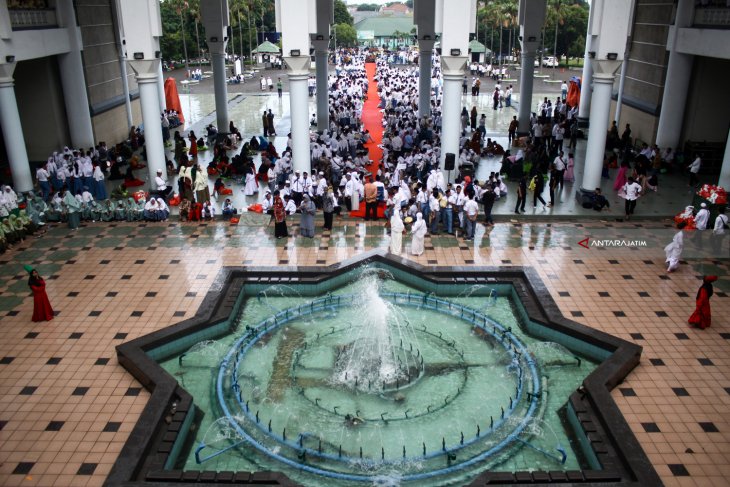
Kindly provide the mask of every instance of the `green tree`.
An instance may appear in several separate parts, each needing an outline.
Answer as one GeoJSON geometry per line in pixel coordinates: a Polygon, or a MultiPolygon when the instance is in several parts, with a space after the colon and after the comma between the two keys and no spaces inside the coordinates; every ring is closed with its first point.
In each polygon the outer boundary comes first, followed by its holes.
{"type": "Polygon", "coordinates": [[[349,13],[345,4],[342,0],[335,0],[334,5],[334,24],[346,24],[351,26],[354,25],[354,21],[353,17],[349,13]]]}
{"type": "Polygon", "coordinates": [[[557,57],[566,55],[578,57],[582,56],[585,48],[585,37],[587,29],[589,6],[584,0],[549,0],[545,24],[545,51],[551,53],[555,48],[557,57]],[[555,41],[555,29],[557,22],[557,45],[555,41]]]}
{"type": "Polygon", "coordinates": [[[344,23],[334,24],[334,29],[336,37],[337,47],[355,47],[357,44],[357,32],[355,28],[351,25],[344,23]]]}
{"type": "Polygon", "coordinates": [[[361,4],[357,5],[357,11],[376,11],[380,8],[378,4],[370,3],[364,3],[366,4],[361,4]]]}
{"type": "Polygon", "coordinates": [[[186,49],[188,58],[193,58],[197,56],[194,12],[197,8],[198,0],[164,0],[160,5],[163,32],[163,36],[160,40],[162,59],[184,60],[186,49]]]}

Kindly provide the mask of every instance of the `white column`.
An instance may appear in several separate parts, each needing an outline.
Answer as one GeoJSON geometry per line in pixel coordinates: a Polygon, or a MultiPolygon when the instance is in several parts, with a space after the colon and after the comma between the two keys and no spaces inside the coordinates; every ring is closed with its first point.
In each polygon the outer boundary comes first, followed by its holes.
{"type": "Polygon", "coordinates": [[[227,81],[225,69],[225,52],[220,53],[212,53],[212,57],[216,114],[217,126],[219,133],[227,133],[229,125],[227,91],[227,81]]]}
{"type": "Polygon", "coordinates": [[[534,62],[536,55],[535,51],[529,52],[522,52],[521,61],[522,67],[520,75],[520,91],[519,112],[518,119],[519,123],[518,130],[520,134],[526,134],[530,132],[530,119],[532,106],[534,71],[534,62]]]}
{"type": "Polygon", "coordinates": [[[80,51],[72,51],[65,54],[58,55],[59,66],[69,131],[72,147],[86,149],[95,146],[88,99],[80,51]]]}
{"type": "Polygon", "coordinates": [[[581,185],[581,190],[591,192],[596,188],[600,187],[608,125],[613,85],[615,74],[611,73],[602,73],[594,72],[593,77],[594,88],[591,102],[589,135],[587,143],[587,149],[584,164],[583,179],[581,185]]]}
{"type": "Polygon", "coordinates": [[[693,63],[693,56],[675,51],[671,51],[669,58],[660,114],[657,129],[656,144],[662,149],[669,147],[675,149],[680,146],[681,132],[693,63]]]}
{"type": "Polygon", "coordinates": [[[418,39],[419,49],[419,92],[418,107],[419,117],[426,117],[431,115],[431,72],[432,68],[431,61],[432,52],[435,41],[430,40],[418,39]]]}
{"type": "Polygon", "coordinates": [[[130,96],[128,80],[127,62],[124,56],[123,51],[120,46],[120,70],[122,81],[123,95],[125,99],[125,108],[128,128],[128,132],[134,124],[133,119],[130,96]]]}
{"type": "Polygon", "coordinates": [[[460,133],[461,89],[461,85],[467,60],[467,57],[460,57],[442,56],[443,95],[442,104],[441,162],[440,167],[446,174],[449,182],[454,182],[458,172],[458,167],[451,171],[444,171],[446,153],[454,153],[458,162],[460,133]]]}
{"type": "Polygon", "coordinates": [[[726,190],[730,190],[730,132],[727,139],[726,144],[718,185],[726,189],[726,190]]]}
{"type": "Polygon", "coordinates": [[[317,130],[322,131],[327,130],[329,125],[329,101],[328,78],[328,46],[329,40],[321,41],[312,41],[315,48],[316,78],[316,95],[317,117],[317,130]]]}
{"type": "Polygon", "coordinates": [[[694,17],[694,0],[680,0],[677,2],[674,25],[670,29],[668,37],[667,50],[670,51],[660,113],[657,127],[656,144],[662,149],[669,147],[675,149],[681,146],[682,122],[684,117],[685,107],[693,64],[694,56],[677,52],[675,45],[678,34],[678,29],[690,26],[694,17]]]}
{"type": "Polygon", "coordinates": [[[620,118],[622,109],[623,95],[625,83],[626,73],[628,61],[628,50],[623,63],[621,69],[619,80],[619,84],[617,96],[615,116],[614,114],[614,120],[618,126],[620,122],[620,118]]]}
{"type": "MultiPolygon", "coordinates": [[[[152,183],[156,176],[156,171],[161,170],[165,180],[166,178],[166,164],[159,109],[158,74],[156,68],[147,73],[141,74],[137,74],[136,79],[138,84],[144,129],[145,145],[149,175],[149,182],[152,183]]],[[[155,62],[159,63],[159,59],[155,62]]]]}
{"type": "Polygon", "coordinates": [[[27,152],[14,91],[14,83],[11,77],[13,68],[7,69],[5,64],[2,70],[3,77],[0,77],[0,126],[1,126],[13,181],[13,185],[16,192],[24,193],[33,190],[33,182],[28,160],[27,152]]]}
{"type": "Polygon", "coordinates": [[[594,9],[592,5],[589,12],[588,28],[586,35],[585,44],[584,63],[582,72],[581,91],[579,103],[578,118],[580,123],[587,123],[590,112],[592,93],[591,84],[591,80],[593,72],[592,60],[590,54],[592,48],[591,43],[592,43],[591,26],[593,21],[594,9]]]}
{"type": "Polygon", "coordinates": [[[162,67],[162,63],[160,61],[158,71],[158,82],[159,98],[160,112],[164,111],[166,108],[166,100],[164,86],[164,79],[162,67]]]}
{"type": "Polygon", "coordinates": [[[309,56],[289,57],[285,58],[288,68],[290,99],[291,135],[292,139],[292,164],[295,171],[311,173],[311,166],[309,132],[308,97],[308,89],[307,84],[309,73],[309,56]]]}
{"type": "Polygon", "coordinates": [[[69,36],[69,52],[58,55],[58,59],[69,131],[72,147],[87,149],[94,146],[94,138],[82,59],[81,52],[83,46],[79,29],[76,23],[75,12],[72,0],[62,0],[57,3],[57,10],[59,25],[66,28],[69,36]]]}

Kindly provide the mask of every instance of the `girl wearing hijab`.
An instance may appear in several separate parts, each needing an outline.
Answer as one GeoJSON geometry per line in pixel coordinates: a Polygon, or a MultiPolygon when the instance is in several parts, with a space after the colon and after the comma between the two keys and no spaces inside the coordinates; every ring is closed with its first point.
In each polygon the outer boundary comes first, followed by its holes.
{"type": "Polygon", "coordinates": [[[4,253],[10,246],[5,235],[5,233],[1,224],[0,227],[0,253],[4,253]]]}
{"type": "Polygon", "coordinates": [[[96,200],[104,200],[108,197],[105,185],[105,178],[103,172],[98,164],[95,163],[93,173],[93,193],[96,200]]]}
{"type": "Polygon", "coordinates": [[[49,321],[53,320],[53,311],[45,289],[45,282],[40,276],[36,270],[31,267],[26,265],[24,268],[30,275],[28,284],[34,295],[34,309],[32,318],[32,322],[49,321]]]}
{"type": "Polygon", "coordinates": [[[145,205],[144,210],[144,217],[145,221],[159,221],[159,212],[158,214],[159,209],[157,205],[157,201],[155,198],[151,198],[145,205]]]}
{"type": "Polygon", "coordinates": [[[427,232],[427,228],[426,223],[421,212],[416,213],[416,220],[412,227],[412,238],[411,253],[416,256],[419,256],[423,254],[425,245],[424,244],[425,236],[427,232]]]}
{"type": "Polygon", "coordinates": [[[258,192],[258,184],[256,178],[255,170],[252,164],[246,167],[245,181],[244,194],[246,196],[252,196],[258,192]]]}
{"type": "Polygon", "coordinates": [[[701,329],[707,328],[711,326],[711,310],[709,301],[713,294],[713,289],[712,282],[715,282],[719,278],[716,276],[704,276],[703,283],[699,289],[696,296],[696,309],[687,321],[693,327],[697,327],[701,329]]]}
{"type": "Polygon", "coordinates": [[[314,216],[316,212],[316,208],[309,195],[305,193],[303,196],[303,200],[299,208],[301,213],[300,220],[300,232],[301,236],[310,238],[314,237],[315,231],[314,216]]]}
{"type": "Polygon", "coordinates": [[[286,222],[286,213],[283,201],[280,196],[278,189],[274,194],[273,213],[275,224],[275,229],[274,234],[277,239],[288,237],[286,222]]]}
{"type": "Polygon", "coordinates": [[[81,209],[81,204],[69,190],[65,190],[63,198],[63,204],[65,208],[67,214],[68,222],[68,227],[73,230],[77,229],[80,225],[81,209]]]}
{"type": "Polygon", "coordinates": [[[169,218],[169,214],[170,214],[168,205],[165,202],[163,198],[157,198],[158,212],[159,210],[160,219],[161,221],[165,221],[169,218]]]}
{"type": "Polygon", "coordinates": [[[106,200],[102,203],[103,207],[101,213],[101,221],[109,222],[114,221],[115,215],[115,205],[113,200],[106,200]]]}
{"type": "Polygon", "coordinates": [[[402,220],[401,219],[400,208],[394,208],[393,214],[390,220],[391,236],[390,252],[395,255],[401,255],[402,239],[403,232],[405,228],[402,220]]]}
{"type": "Polygon", "coordinates": [[[0,225],[2,226],[2,230],[9,245],[13,245],[22,239],[21,238],[18,232],[14,228],[11,224],[9,218],[5,218],[0,225]]]}

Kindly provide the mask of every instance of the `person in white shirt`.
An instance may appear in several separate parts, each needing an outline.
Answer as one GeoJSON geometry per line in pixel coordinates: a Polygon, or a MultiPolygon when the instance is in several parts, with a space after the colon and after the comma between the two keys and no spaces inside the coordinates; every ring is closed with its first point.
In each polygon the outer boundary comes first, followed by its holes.
{"type": "Polygon", "coordinates": [[[555,160],[554,158],[553,164],[557,173],[557,184],[561,187],[561,191],[563,187],[564,175],[566,169],[566,165],[563,158],[564,154],[561,150],[555,160]]]}
{"type": "Polygon", "coordinates": [[[464,204],[464,208],[466,232],[465,240],[473,240],[474,238],[475,229],[478,215],[478,204],[471,194],[469,194],[464,204]]]}
{"type": "Polygon", "coordinates": [[[631,215],[633,214],[636,206],[636,201],[640,195],[641,191],[641,185],[635,182],[634,177],[629,177],[628,180],[623,187],[625,201],[625,214],[626,220],[629,220],[631,215]]]}
{"type": "Polygon", "coordinates": [[[726,232],[725,231],[728,226],[729,217],[725,214],[726,208],[722,205],[718,210],[719,213],[715,220],[713,228],[713,237],[712,241],[713,251],[714,255],[720,255],[723,241],[726,232]]]}
{"type": "Polygon", "coordinates": [[[698,174],[700,170],[701,166],[701,158],[697,153],[695,156],[695,160],[688,166],[690,174],[689,185],[691,187],[695,187],[699,182],[698,178],[698,174]]]}
{"type": "Polygon", "coordinates": [[[50,176],[48,171],[46,170],[45,166],[41,166],[36,173],[36,178],[40,185],[42,194],[42,198],[47,201],[48,198],[51,192],[51,187],[49,181],[50,176]]]}
{"type": "Polygon", "coordinates": [[[701,203],[701,208],[698,212],[694,219],[695,223],[696,229],[701,231],[706,229],[709,219],[710,213],[708,209],[706,203],[701,203]]]}
{"type": "Polygon", "coordinates": [[[162,170],[157,170],[157,174],[155,180],[156,191],[159,196],[165,199],[172,189],[172,186],[168,185],[166,180],[162,178],[162,170]]]}
{"type": "Polygon", "coordinates": [[[292,197],[286,196],[285,197],[285,211],[288,215],[292,215],[296,213],[297,209],[297,207],[292,197]]]}
{"type": "Polygon", "coordinates": [[[303,197],[304,189],[304,183],[299,171],[295,171],[295,173],[291,183],[291,193],[294,200],[295,205],[299,205],[303,197]]]}
{"type": "Polygon", "coordinates": [[[262,206],[263,213],[268,214],[273,214],[273,200],[271,195],[271,191],[268,190],[267,189],[263,200],[261,204],[262,206]]]}

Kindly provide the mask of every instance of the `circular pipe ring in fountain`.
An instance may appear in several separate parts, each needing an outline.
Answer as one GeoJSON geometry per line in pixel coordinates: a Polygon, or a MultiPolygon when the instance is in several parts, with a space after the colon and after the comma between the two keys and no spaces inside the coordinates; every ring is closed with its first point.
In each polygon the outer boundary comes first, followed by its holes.
{"type": "Polygon", "coordinates": [[[360,462],[369,462],[373,465],[394,465],[406,461],[419,461],[446,456],[451,456],[483,439],[511,422],[516,424],[504,437],[489,448],[459,463],[447,462],[448,466],[415,473],[407,473],[399,477],[401,481],[413,481],[449,474],[481,463],[494,457],[514,443],[525,430],[538,411],[538,402],[541,391],[541,383],[536,364],[525,345],[505,327],[476,310],[427,295],[383,292],[381,296],[398,305],[424,308],[460,319],[479,329],[504,347],[505,352],[512,358],[510,367],[515,367],[518,380],[514,401],[488,431],[485,427],[484,433],[453,447],[448,447],[420,456],[405,457],[400,461],[364,459],[328,453],[303,445],[303,438],[292,432],[288,437],[271,432],[263,422],[259,422],[258,413],[248,408],[248,402],[237,381],[239,366],[245,356],[262,338],[286,324],[302,317],[352,305],[359,296],[353,295],[326,296],[296,307],[281,311],[250,329],[248,333],[237,340],[221,362],[216,385],[217,398],[224,415],[240,436],[260,452],[293,468],[326,477],[351,481],[373,482],[378,476],[330,470],[306,463],[307,456],[340,463],[344,465],[360,462]],[[531,387],[526,399],[527,403],[525,414],[520,418],[510,419],[511,415],[524,396],[525,384],[531,387]],[[262,443],[246,430],[243,419],[248,427],[257,429],[256,433],[272,440],[282,448],[273,448],[262,443]],[[227,378],[232,378],[229,388],[233,394],[226,394],[227,378]],[[281,453],[283,448],[291,452],[293,459],[281,453]],[[227,402],[230,396],[234,397],[232,405],[227,402]]]}

